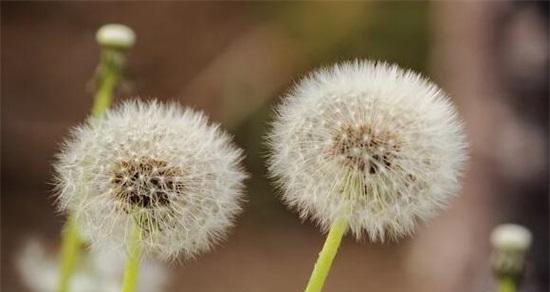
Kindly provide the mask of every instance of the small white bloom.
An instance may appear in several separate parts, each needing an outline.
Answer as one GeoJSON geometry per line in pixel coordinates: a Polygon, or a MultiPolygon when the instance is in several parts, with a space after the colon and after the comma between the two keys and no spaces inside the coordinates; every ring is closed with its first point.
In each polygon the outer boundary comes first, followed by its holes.
{"type": "Polygon", "coordinates": [[[167,105],[151,102],[130,101],[108,111],[101,118],[92,117],[84,124],[73,131],[56,163],[58,196],[60,209],[72,211],[84,236],[92,241],[92,247],[113,246],[125,247],[131,224],[138,224],[142,233],[142,246],[145,253],[157,255],[164,258],[172,258],[181,254],[190,257],[207,250],[220,239],[233,224],[233,219],[240,211],[244,174],[239,164],[242,159],[242,151],[233,145],[229,136],[216,125],[209,125],[206,117],[201,113],[182,108],[175,104],[167,105]]]}
{"type": "Polygon", "coordinates": [[[103,26],[97,31],[96,36],[96,40],[101,46],[118,48],[123,49],[127,49],[133,46],[135,43],[136,36],[132,29],[127,26],[120,24],[108,24],[103,26]]]}
{"type": "Polygon", "coordinates": [[[514,224],[502,224],[493,229],[490,238],[490,240],[493,246],[493,251],[491,260],[494,272],[499,276],[509,276],[518,279],[521,275],[525,266],[525,261],[527,253],[531,246],[532,242],[532,234],[528,229],[520,225],[514,224]]]}
{"type": "MultiPolygon", "coordinates": [[[[107,292],[117,292],[121,290],[121,279],[123,274],[124,258],[117,255],[101,252],[103,253],[87,253],[81,254],[75,272],[70,281],[70,291],[77,292],[94,292],[98,291],[107,292]]],[[[25,285],[32,291],[41,292],[56,292],[59,278],[58,258],[48,253],[43,245],[38,240],[31,240],[25,244],[17,259],[17,267],[25,285]]],[[[166,287],[170,272],[167,268],[160,263],[151,261],[145,261],[140,268],[140,277],[138,280],[138,291],[145,292],[164,291],[166,287]]]]}
{"type": "Polygon", "coordinates": [[[356,61],[340,64],[314,72],[295,86],[277,109],[278,115],[269,136],[271,151],[269,162],[270,173],[276,178],[284,193],[283,198],[286,203],[299,211],[302,217],[312,217],[326,230],[338,216],[346,216],[351,230],[358,239],[366,232],[372,241],[403,237],[413,232],[416,222],[430,218],[449,201],[459,188],[458,178],[466,158],[466,144],[463,128],[449,97],[434,84],[413,71],[405,71],[394,65],[364,61],[356,61]]]}

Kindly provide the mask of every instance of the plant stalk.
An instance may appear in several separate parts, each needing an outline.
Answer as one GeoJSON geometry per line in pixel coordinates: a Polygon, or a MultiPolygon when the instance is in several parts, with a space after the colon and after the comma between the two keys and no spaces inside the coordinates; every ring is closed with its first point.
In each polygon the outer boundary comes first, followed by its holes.
{"type": "MultiPolygon", "coordinates": [[[[109,107],[112,101],[112,95],[119,79],[121,70],[125,60],[123,52],[109,48],[104,48],[102,54],[99,67],[98,85],[94,99],[94,104],[92,110],[92,116],[101,116],[109,107]]],[[[57,292],[69,292],[70,280],[75,268],[81,248],[81,242],[79,238],[79,229],[70,210],[69,215],[67,220],[63,229],[61,257],[61,269],[59,275],[58,287],[57,292]]]]}
{"type": "Polygon", "coordinates": [[[510,277],[503,276],[498,278],[498,292],[516,292],[517,290],[517,288],[516,281],[510,277]]]}
{"type": "Polygon", "coordinates": [[[129,241],[129,246],[128,255],[125,267],[124,276],[123,281],[122,292],[135,292],[136,290],[139,271],[141,256],[141,248],[140,244],[141,238],[141,233],[140,229],[134,221],[131,229],[129,241]]]}
{"type": "Polygon", "coordinates": [[[308,283],[304,292],[320,292],[322,289],[331,267],[343,237],[348,227],[347,221],[341,218],[333,222],[317,261],[308,283]]]}
{"type": "Polygon", "coordinates": [[[58,289],[56,290],[59,292],[68,292],[70,285],[70,279],[75,269],[76,263],[78,259],[80,246],[80,241],[77,227],[75,222],[73,216],[69,216],[65,225],[62,232],[61,262],[61,269],[59,275],[58,289]]]}
{"type": "Polygon", "coordinates": [[[102,53],[101,60],[98,70],[98,85],[94,100],[94,104],[92,110],[92,114],[95,116],[100,116],[108,109],[112,102],[112,96],[120,76],[121,71],[125,61],[125,57],[123,52],[112,48],[104,48],[102,53]]]}

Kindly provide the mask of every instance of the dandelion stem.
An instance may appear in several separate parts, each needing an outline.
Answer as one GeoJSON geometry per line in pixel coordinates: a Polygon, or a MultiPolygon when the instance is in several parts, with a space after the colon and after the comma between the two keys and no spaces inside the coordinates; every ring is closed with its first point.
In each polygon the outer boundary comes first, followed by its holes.
{"type": "Polygon", "coordinates": [[[498,292],[515,292],[517,291],[516,286],[516,281],[510,277],[499,277],[498,280],[498,292]]]}
{"type": "Polygon", "coordinates": [[[95,101],[92,112],[93,116],[99,116],[110,106],[112,98],[111,97],[114,86],[116,82],[116,75],[111,73],[106,73],[102,81],[102,86],[98,90],[96,94],[95,101]]]}
{"type": "Polygon", "coordinates": [[[124,276],[123,281],[122,292],[135,292],[137,284],[141,255],[141,246],[140,248],[141,233],[140,229],[135,222],[133,223],[131,229],[129,241],[129,246],[128,255],[125,267],[124,276]]]}
{"type": "Polygon", "coordinates": [[[80,241],[77,227],[75,222],[73,216],[69,216],[65,225],[63,229],[62,236],[61,259],[61,269],[59,275],[58,289],[56,290],[59,292],[65,292],[69,291],[69,287],[70,281],[71,276],[74,271],[78,258],[80,246],[80,241]]]}
{"type": "MultiPolygon", "coordinates": [[[[104,48],[102,54],[99,66],[98,86],[94,100],[94,104],[92,110],[92,115],[96,116],[100,116],[107,110],[111,103],[112,95],[119,77],[124,61],[124,56],[123,52],[115,49],[108,48],[104,48]]],[[[69,292],[70,279],[74,271],[77,259],[80,252],[81,243],[79,237],[79,231],[73,215],[69,212],[68,218],[63,229],[61,257],[61,271],[59,275],[58,292],[69,292]]]]}
{"type": "Polygon", "coordinates": [[[92,110],[92,115],[97,116],[102,115],[112,102],[112,96],[125,60],[124,54],[122,51],[110,48],[104,48],[102,54],[98,74],[98,85],[92,110]]]}
{"type": "Polygon", "coordinates": [[[348,227],[347,221],[341,218],[333,222],[317,261],[306,288],[304,292],[319,292],[321,291],[339,247],[342,239],[348,227]]]}

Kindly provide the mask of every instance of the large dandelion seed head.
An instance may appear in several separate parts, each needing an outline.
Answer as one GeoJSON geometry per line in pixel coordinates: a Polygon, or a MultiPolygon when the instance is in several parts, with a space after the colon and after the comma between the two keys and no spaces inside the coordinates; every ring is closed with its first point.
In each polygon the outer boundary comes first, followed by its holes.
{"type": "Polygon", "coordinates": [[[83,125],[75,129],[59,156],[56,164],[58,196],[60,209],[71,211],[85,237],[90,238],[95,247],[103,245],[125,247],[132,224],[136,224],[141,232],[141,242],[145,253],[172,259],[180,254],[190,257],[207,250],[223,236],[240,210],[244,173],[239,165],[243,153],[231,143],[230,137],[215,125],[210,125],[206,117],[201,113],[172,104],[164,105],[154,102],[127,102],[97,118],[91,118],[83,125]]]}
{"type": "Polygon", "coordinates": [[[417,221],[430,218],[449,201],[459,188],[458,178],[463,166],[466,155],[466,144],[462,126],[448,96],[432,83],[414,72],[405,71],[394,65],[364,61],[355,61],[316,71],[298,83],[285,98],[282,105],[277,109],[277,116],[269,137],[271,152],[269,167],[271,175],[276,179],[283,191],[283,201],[299,211],[302,217],[312,217],[326,230],[338,216],[346,216],[352,233],[359,238],[365,233],[374,241],[382,241],[387,238],[398,238],[412,233],[417,221]]]}

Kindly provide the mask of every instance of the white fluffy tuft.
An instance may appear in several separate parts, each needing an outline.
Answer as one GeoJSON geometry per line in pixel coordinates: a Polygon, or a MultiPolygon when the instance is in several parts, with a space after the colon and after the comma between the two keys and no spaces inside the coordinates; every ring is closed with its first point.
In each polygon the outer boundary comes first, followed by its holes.
{"type": "Polygon", "coordinates": [[[127,26],[120,24],[108,24],[103,26],[97,31],[96,35],[96,39],[98,43],[102,46],[118,48],[127,49],[131,47],[135,44],[136,38],[135,34],[133,30],[127,26]]]}
{"type": "MultiPolygon", "coordinates": [[[[71,278],[69,291],[76,292],[121,292],[121,279],[123,275],[124,258],[117,254],[92,252],[79,255],[78,263],[71,278]]],[[[22,281],[31,291],[40,292],[57,292],[60,269],[57,257],[54,257],[40,241],[33,239],[24,244],[16,262],[22,281]]],[[[147,292],[164,291],[171,276],[171,271],[159,262],[153,261],[144,261],[140,267],[137,292],[147,292]]]]}
{"type": "Polygon", "coordinates": [[[520,277],[525,267],[528,252],[532,243],[532,233],[526,227],[515,224],[501,224],[494,228],[491,234],[490,239],[493,249],[491,260],[493,271],[500,277],[511,277],[516,279],[520,277]]]}
{"type": "Polygon", "coordinates": [[[94,247],[113,246],[125,248],[132,222],[137,223],[142,232],[142,245],[145,253],[166,258],[174,258],[180,255],[191,257],[208,250],[223,237],[241,208],[243,181],[246,176],[239,164],[242,159],[242,151],[233,145],[229,136],[216,125],[210,125],[204,114],[174,104],[166,105],[154,102],[129,101],[107,112],[100,118],[93,117],[73,131],[56,162],[58,197],[60,210],[70,210],[74,215],[84,236],[90,239],[94,247]]]}
{"type": "Polygon", "coordinates": [[[340,64],[314,72],[295,86],[277,109],[277,116],[268,139],[271,150],[269,165],[270,172],[283,190],[283,200],[304,218],[311,217],[326,230],[337,217],[346,215],[352,233],[359,239],[366,233],[372,241],[382,241],[387,238],[396,239],[413,233],[417,221],[430,218],[449,201],[459,188],[458,180],[466,158],[466,145],[463,127],[448,96],[434,84],[414,72],[401,70],[398,66],[368,61],[354,61],[340,64]]]}
{"type": "Polygon", "coordinates": [[[493,229],[491,235],[490,240],[495,249],[507,249],[520,250],[524,251],[529,249],[531,245],[532,241],[532,235],[530,231],[526,228],[520,225],[514,224],[502,224],[493,229]]]}

